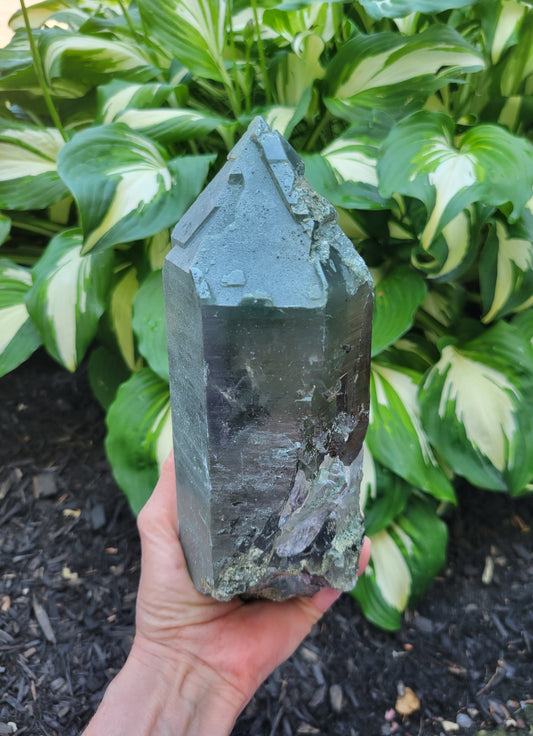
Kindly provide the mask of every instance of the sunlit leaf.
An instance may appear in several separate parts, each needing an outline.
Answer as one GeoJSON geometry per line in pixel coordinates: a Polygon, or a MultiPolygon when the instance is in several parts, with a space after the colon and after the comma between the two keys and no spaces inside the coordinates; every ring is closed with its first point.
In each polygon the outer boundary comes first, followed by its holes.
{"type": "Polygon", "coordinates": [[[50,241],[43,255],[33,269],[33,284],[26,297],[29,312],[43,339],[47,351],[70,371],[74,371],[83,357],[96,332],[97,325],[105,307],[108,287],[111,279],[114,254],[110,251],[85,256],[81,254],[83,241],[81,233],[77,227],[61,232],[50,241]]]}
{"type": "Polygon", "coordinates": [[[78,134],[64,147],[58,160],[58,170],[74,195],[79,209],[84,238],[84,253],[152,235],[176,223],[202,187],[212,156],[184,157],[166,161],[161,150],[151,140],[132,132],[125,124],[114,123],[107,125],[93,127],[78,134]]]}
{"type": "Polygon", "coordinates": [[[225,22],[227,9],[227,0],[157,0],[139,0],[138,4],[145,27],[161,45],[163,51],[176,58],[193,73],[206,78],[221,81],[227,77],[223,56],[226,40],[225,22]]]}
{"type": "Polygon", "coordinates": [[[137,270],[132,266],[125,273],[121,273],[118,280],[111,293],[109,308],[109,316],[112,328],[115,334],[118,346],[121,352],[123,360],[130,370],[134,371],[139,369],[141,364],[138,360],[135,347],[134,335],[132,327],[133,303],[139,285],[137,277],[137,270]]]}
{"type": "Polygon", "coordinates": [[[0,259],[0,377],[21,365],[40,345],[42,341],[29,316],[25,301],[25,297],[32,284],[31,272],[7,259],[0,259]]]}
{"type": "Polygon", "coordinates": [[[422,376],[416,371],[400,366],[393,366],[374,360],[372,364],[370,391],[371,396],[370,411],[370,423],[367,435],[367,443],[373,455],[382,464],[414,486],[427,491],[437,498],[454,501],[455,495],[451,484],[438,462],[422,423],[417,395],[422,376]]]}
{"type": "Polygon", "coordinates": [[[484,63],[480,53],[450,27],[435,25],[423,32],[411,37],[385,32],[368,35],[360,34],[343,44],[327,68],[327,79],[329,87],[329,97],[342,103],[333,107],[334,111],[342,114],[343,107],[354,107],[385,108],[392,111],[399,110],[417,100],[422,101],[433,92],[445,85],[450,77],[456,78],[459,74],[483,69],[484,63]]]}
{"type": "Polygon", "coordinates": [[[372,334],[372,356],[378,354],[409,330],[413,323],[414,314],[426,297],[427,289],[424,278],[406,266],[400,266],[388,273],[377,272],[373,273],[375,295],[372,334]]]}
{"type": "Polygon", "coordinates": [[[64,142],[59,132],[55,129],[7,121],[0,118],[0,209],[33,209],[43,208],[64,197],[68,190],[57,172],[56,161],[64,142]]]}
{"type": "Polygon", "coordinates": [[[143,368],[120,386],[107,414],[106,421],[108,431],[105,443],[106,451],[111,463],[115,479],[126,495],[133,512],[137,514],[148,498],[156,483],[162,464],[172,448],[172,434],[169,390],[167,384],[148,368],[143,368]]]}
{"type": "Polygon", "coordinates": [[[169,382],[169,373],[163,288],[161,271],[157,271],[150,274],[139,287],[134,300],[132,326],[137,337],[139,350],[152,370],[165,380],[169,382]]]}
{"type": "Polygon", "coordinates": [[[150,80],[157,72],[152,63],[148,54],[139,44],[135,45],[94,35],[86,35],[58,29],[51,29],[40,37],[40,48],[45,74],[54,94],[65,97],[78,97],[83,95],[94,86],[124,77],[131,81],[141,82],[150,80]]]}
{"type": "Polygon", "coordinates": [[[153,82],[142,84],[119,80],[115,80],[107,84],[99,86],[97,92],[98,98],[99,122],[104,123],[114,122],[119,114],[128,109],[158,108],[166,102],[168,98],[175,89],[174,85],[153,82]]]}
{"type": "Polygon", "coordinates": [[[418,600],[434,576],[444,564],[447,540],[447,526],[437,517],[434,501],[412,494],[407,507],[390,525],[371,536],[372,552],[370,563],[358,582],[352,594],[359,602],[366,617],[378,626],[390,630],[397,630],[401,626],[403,610],[418,600]]]}
{"type": "Polygon", "coordinates": [[[331,2],[308,2],[306,3],[299,3],[299,7],[291,7],[287,2],[272,9],[265,9],[262,18],[262,22],[273,29],[280,36],[290,43],[300,34],[312,32],[326,41],[332,38],[342,18],[342,7],[331,2]]]}
{"type": "Polygon", "coordinates": [[[424,426],[434,444],[450,467],[475,485],[494,490],[507,490],[518,494],[533,476],[533,351],[527,338],[514,326],[500,322],[478,337],[463,345],[447,345],[442,350],[441,358],[426,376],[420,394],[424,426]]]}
{"type": "Polygon", "coordinates": [[[116,122],[125,123],[128,127],[161,143],[172,143],[197,138],[207,134],[225,122],[222,118],[198,113],[192,110],[168,108],[142,110],[136,109],[124,110],[115,117],[116,122]]]}

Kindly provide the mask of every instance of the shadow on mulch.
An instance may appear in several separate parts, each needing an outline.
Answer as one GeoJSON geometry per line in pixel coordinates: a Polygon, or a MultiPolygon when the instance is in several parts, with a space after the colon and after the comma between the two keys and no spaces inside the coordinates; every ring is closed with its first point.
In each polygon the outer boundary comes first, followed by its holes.
{"type": "MultiPolygon", "coordinates": [[[[91,395],[83,370],[71,377],[45,356],[39,355],[0,383],[0,736],[14,732],[31,736],[76,736],[89,719],[110,680],[122,666],[131,645],[140,551],[135,523],[126,502],[113,480],[103,450],[104,416],[91,395]]],[[[408,612],[402,631],[392,634],[378,630],[362,618],[356,603],[345,594],[312,632],[298,651],[265,682],[236,723],[232,736],[294,736],[301,734],[368,736],[468,733],[502,724],[521,733],[529,733],[524,707],[533,702],[533,497],[513,501],[502,495],[468,489],[462,494],[460,507],[450,520],[449,563],[415,611],[408,612]],[[420,700],[420,708],[403,718],[393,708],[406,687],[420,700]]]]}

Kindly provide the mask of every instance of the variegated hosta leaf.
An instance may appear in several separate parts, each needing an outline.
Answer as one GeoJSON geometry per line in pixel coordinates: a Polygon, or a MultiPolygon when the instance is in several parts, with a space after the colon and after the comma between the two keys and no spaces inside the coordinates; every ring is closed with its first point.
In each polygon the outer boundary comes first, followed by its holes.
{"type": "Polygon", "coordinates": [[[508,490],[514,494],[520,493],[533,476],[533,350],[526,337],[514,326],[501,322],[465,345],[448,345],[442,349],[441,358],[426,376],[420,394],[424,427],[439,452],[455,473],[465,477],[474,485],[495,490],[508,490]]]}
{"type": "Polygon", "coordinates": [[[197,138],[204,136],[225,122],[223,118],[213,116],[200,113],[188,109],[160,108],[143,110],[135,109],[125,110],[116,116],[115,121],[121,123],[125,123],[128,127],[161,143],[174,143],[197,138]]]}
{"type": "Polygon", "coordinates": [[[107,414],[106,421],[108,431],[105,443],[106,451],[110,461],[115,479],[126,495],[133,512],[137,515],[148,498],[156,483],[162,464],[172,448],[172,434],[169,391],[168,384],[160,378],[148,368],[143,368],[121,385],[107,414]]]}
{"type": "Polygon", "coordinates": [[[221,81],[227,78],[223,57],[226,40],[226,28],[227,0],[157,0],[139,0],[138,5],[145,28],[160,44],[163,51],[176,58],[193,73],[205,78],[221,81]]]}
{"type": "Polygon", "coordinates": [[[395,366],[373,361],[372,366],[370,386],[370,421],[366,441],[374,457],[383,465],[416,487],[425,490],[438,499],[454,501],[455,495],[451,484],[438,462],[422,424],[417,395],[422,376],[416,371],[400,366],[395,366]]]}
{"type": "Polygon", "coordinates": [[[42,341],[29,316],[25,301],[25,296],[32,284],[31,272],[7,259],[0,259],[0,377],[22,364],[40,345],[42,341]]]}
{"type": "Polygon", "coordinates": [[[400,266],[388,273],[373,271],[375,297],[372,330],[372,356],[376,355],[394,342],[410,329],[413,323],[415,313],[426,297],[427,289],[425,282],[422,276],[406,266],[400,266]]]}
{"type": "Polygon", "coordinates": [[[126,77],[129,81],[142,82],[152,79],[159,71],[153,66],[148,53],[138,44],[132,44],[106,38],[100,35],[86,35],[58,29],[51,29],[46,33],[41,35],[39,45],[45,74],[54,94],[58,96],[70,98],[83,96],[88,90],[99,84],[103,84],[111,80],[126,77]]]}
{"type": "Polygon", "coordinates": [[[80,362],[95,334],[100,317],[104,311],[113,267],[114,253],[109,251],[82,256],[83,238],[79,228],[71,228],[60,233],[50,241],[43,255],[33,269],[33,284],[26,298],[29,313],[42,336],[47,351],[70,371],[74,371],[80,362]]]}
{"type": "Polygon", "coordinates": [[[169,381],[169,371],[166,332],[165,311],[161,271],[151,272],[140,286],[136,294],[133,307],[133,318],[132,325],[138,341],[138,349],[152,370],[164,380],[169,381]]]}
{"type": "Polygon", "coordinates": [[[146,244],[147,254],[150,264],[151,270],[156,271],[162,269],[165,258],[171,248],[170,233],[169,229],[165,228],[165,229],[151,237],[146,244]]]}
{"type": "Polygon", "coordinates": [[[367,36],[360,34],[343,44],[327,69],[327,78],[329,86],[329,108],[342,117],[351,118],[350,109],[363,107],[374,109],[384,108],[396,114],[405,112],[405,106],[411,107],[413,102],[425,100],[429,95],[446,84],[450,77],[456,79],[459,75],[482,69],[484,64],[481,54],[449,26],[432,26],[427,30],[412,37],[405,37],[395,33],[376,33],[367,36]]]}
{"type": "Polygon", "coordinates": [[[346,209],[382,210],[387,207],[387,202],[380,194],[376,186],[365,182],[343,181],[325,157],[321,154],[302,154],[302,158],[305,164],[306,177],[314,188],[336,206],[346,209]]]}
{"type": "Polygon", "coordinates": [[[442,232],[429,243],[423,243],[419,248],[413,248],[411,258],[413,265],[431,279],[437,279],[441,282],[449,282],[455,280],[471,266],[478,253],[479,228],[474,217],[473,207],[469,207],[460,212],[450,221],[442,227],[442,232]]]}
{"type": "Polygon", "coordinates": [[[157,108],[164,104],[176,87],[173,85],[161,83],[151,83],[139,84],[116,80],[107,84],[99,86],[97,91],[99,116],[97,122],[106,123],[114,122],[119,114],[126,110],[131,109],[157,108]]]}
{"type": "Polygon", "coordinates": [[[469,130],[456,145],[454,138],[454,121],[448,116],[439,112],[419,111],[397,123],[383,143],[378,162],[378,176],[381,193],[389,198],[394,192],[419,198],[426,206],[429,218],[420,238],[421,247],[426,250],[449,223],[472,202],[478,201],[488,205],[497,206],[510,202],[512,206],[511,218],[517,219],[530,197],[533,184],[533,146],[526,140],[518,137],[495,125],[478,125],[469,130]]]}
{"type": "Polygon", "coordinates": [[[371,535],[372,553],[370,562],[352,594],[359,602],[366,617],[375,624],[388,630],[400,629],[403,611],[420,597],[434,576],[444,564],[447,539],[447,530],[445,525],[437,516],[434,502],[413,493],[405,510],[385,528],[371,535]]]}
{"type": "Polygon", "coordinates": [[[385,18],[402,18],[413,13],[417,12],[425,14],[433,14],[442,12],[446,10],[462,7],[474,4],[475,0],[359,0],[372,19],[378,20],[385,18]]]}
{"type": "Polygon", "coordinates": [[[263,24],[271,28],[289,43],[294,43],[295,38],[310,31],[319,36],[325,41],[330,40],[334,35],[342,19],[342,7],[334,2],[308,2],[299,4],[300,7],[294,8],[287,3],[280,4],[275,8],[265,10],[262,17],[263,24]]]}
{"type": "Polygon", "coordinates": [[[0,119],[0,208],[9,209],[38,209],[43,208],[57,201],[69,192],[57,173],[56,162],[58,154],[65,143],[57,129],[18,123],[0,119]]]}
{"type": "Polygon", "coordinates": [[[366,458],[363,466],[362,489],[367,479],[366,473],[369,461],[374,474],[369,479],[375,483],[372,489],[374,496],[367,492],[364,506],[361,501],[361,507],[365,514],[365,528],[367,535],[372,536],[384,529],[398,517],[404,510],[413,492],[412,488],[402,479],[373,459],[367,447],[365,447],[366,458]]]}
{"type": "Polygon", "coordinates": [[[109,247],[116,244],[150,236],[175,223],[202,188],[212,156],[181,157],[167,162],[159,148],[151,140],[132,132],[125,124],[114,123],[90,128],[78,134],[65,145],[58,160],[58,171],[74,195],[79,209],[84,238],[84,253],[109,247]]]}
{"type": "Polygon", "coordinates": [[[0,48],[0,90],[4,91],[13,90],[26,90],[38,96],[41,92],[38,80],[33,66],[33,62],[29,45],[25,32],[18,32],[4,48],[0,48]]]}
{"type": "MultiPolygon", "coordinates": [[[[287,51],[278,55],[274,60],[273,67],[275,78],[275,91],[276,99],[281,105],[298,108],[303,97],[316,80],[322,79],[325,73],[320,61],[320,57],[324,49],[324,43],[320,37],[310,33],[304,37],[298,47],[298,51],[287,51]]],[[[305,113],[311,97],[308,93],[306,107],[302,112],[302,118],[305,113]]]]}
{"type": "Polygon", "coordinates": [[[490,3],[480,8],[483,32],[487,49],[490,53],[492,63],[497,64],[506,49],[517,43],[519,30],[528,9],[526,4],[512,0],[502,0],[498,2],[490,3]]]}
{"type": "Polygon", "coordinates": [[[481,321],[488,323],[507,314],[533,306],[533,244],[530,233],[519,223],[507,227],[504,222],[496,219],[489,233],[479,262],[479,271],[482,301],[485,313],[481,321]]]}
{"type": "Polygon", "coordinates": [[[528,7],[527,13],[521,23],[515,24],[515,31],[518,30],[518,37],[515,43],[506,56],[503,65],[500,82],[502,96],[509,97],[526,92],[526,98],[531,93],[530,80],[533,73],[533,26],[531,8],[528,7]]]}
{"type": "Polygon", "coordinates": [[[533,348],[533,308],[530,308],[525,311],[520,313],[513,318],[512,323],[531,344],[533,348]]]}

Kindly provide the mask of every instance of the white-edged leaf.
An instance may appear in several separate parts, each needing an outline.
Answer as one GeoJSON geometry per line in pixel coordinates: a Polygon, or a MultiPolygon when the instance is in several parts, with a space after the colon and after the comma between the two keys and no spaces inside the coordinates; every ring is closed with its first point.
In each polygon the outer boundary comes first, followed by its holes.
{"type": "Polygon", "coordinates": [[[371,17],[376,20],[384,18],[402,18],[413,13],[433,14],[442,12],[446,10],[458,8],[474,4],[475,0],[361,0],[361,4],[371,17]]]}
{"type": "Polygon", "coordinates": [[[488,323],[507,314],[533,306],[533,244],[530,234],[519,224],[507,226],[500,220],[495,220],[490,230],[480,259],[479,270],[482,301],[485,313],[481,321],[488,323]]]}
{"type": "Polygon", "coordinates": [[[28,310],[43,339],[47,351],[70,371],[74,371],[83,357],[96,332],[98,322],[104,310],[114,262],[114,253],[110,251],[85,256],[81,255],[83,240],[79,228],[71,228],[56,235],[49,243],[43,255],[33,268],[33,284],[26,297],[28,310]]]}
{"type": "Polygon", "coordinates": [[[200,137],[207,134],[225,122],[222,118],[196,112],[188,109],[159,108],[157,109],[127,109],[117,115],[115,121],[121,123],[125,123],[128,127],[161,143],[173,143],[200,137]]]}
{"type": "Polygon", "coordinates": [[[399,266],[387,274],[376,271],[372,271],[375,295],[372,329],[372,356],[377,355],[408,331],[413,324],[415,312],[424,301],[427,293],[427,288],[423,277],[407,266],[399,266]]]}
{"type": "Polygon", "coordinates": [[[139,351],[153,371],[164,380],[169,381],[169,372],[165,317],[164,300],[161,271],[156,271],[149,274],[139,287],[134,300],[132,325],[137,338],[139,351]]]}
{"type": "Polygon", "coordinates": [[[138,4],[144,26],[160,44],[163,51],[177,59],[193,73],[206,78],[221,81],[227,77],[223,55],[226,42],[226,28],[227,0],[157,0],[139,0],[138,4]]]}
{"type": "Polygon", "coordinates": [[[57,172],[56,161],[64,142],[60,134],[56,129],[18,123],[0,119],[0,209],[38,209],[46,207],[64,197],[69,192],[57,172]]]}
{"type": "Polygon", "coordinates": [[[300,7],[293,9],[286,3],[271,9],[265,9],[262,16],[262,23],[272,29],[289,43],[293,43],[300,34],[305,34],[311,31],[325,41],[330,40],[334,35],[342,19],[342,8],[333,2],[308,2],[306,3],[299,3],[300,7]]]}
{"type": "Polygon", "coordinates": [[[32,284],[31,271],[7,259],[0,259],[0,377],[17,367],[22,363],[41,345],[42,341],[29,316],[25,301],[25,297],[32,284]]]}
{"type": "Polygon", "coordinates": [[[510,202],[512,206],[511,218],[518,218],[530,197],[533,186],[533,145],[526,140],[518,137],[495,125],[478,125],[469,130],[456,145],[454,138],[454,120],[445,114],[423,110],[407,117],[395,125],[383,143],[378,162],[378,175],[381,194],[389,198],[394,192],[419,198],[425,204],[428,212],[427,223],[420,237],[421,247],[427,250],[434,240],[453,219],[471,203],[478,201],[488,205],[497,206],[510,202]]]}
{"type": "Polygon", "coordinates": [[[160,378],[148,368],[143,368],[120,386],[106,416],[106,422],[108,430],[105,445],[115,479],[124,492],[134,513],[138,513],[150,495],[156,483],[162,464],[172,448],[172,434],[169,391],[168,384],[160,378]]]}
{"type": "Polygon", "coordinates": [[[413,249],[411,256],[412,263],[419,270],[425,273],[426,277],[444,282],[454,281],[471,266],[478,253],[477,244],[479,229],[474,218],[473,207],[468,207],[459,213],[443,226],[440,234],[429,243],[423,241],[420,247],[413,249]]]}
{"type": "MultiPolygon", "coordinates": [[[[314,83],[324,77],[325,72],[320,62],[320,57],[324,49],[324,43],[319,36],[312,34],[306,34],[299,44],[297,52],[293,51],[288,51],[277,56],[274,61],[275,85],[276,99],[281,105],[298,108],[303,97],[314,83]]],[[[308,95],[307,106],[309,105],[310,95],[308,95]]]]}
{"type": "Polygon", "coordinates": [[[372,364],[370,388],[370,421],[366,441],[374,457],[383,465],[413,485],[430,493],[436,498],[453,502],[455,498],[453,488],[444,471],[439,464],[422,424],[417,394],[422,377],[420,373],[402,366],[393,366],[374,360],[372,364]]]}
{"type": "Polygon", "coordinates": [[[412,493],[408,504],[404,511],[385,528],[371,536],[372,552],[370,563],[358,582],[352,594],[359,602],[366,617],[375,624],[388,630],[398,630],[401,625],[403,611],[418,600],[434,576],[445,562],[447,531],[445,524],[437,517],[435,504],[431,500],[412,493]]]}
{"type": "Polygon", "coordinates": [[[84,253],[152,235],[174,224],[181,216],[203,185],[212,156],[181,157],[168,162],[164,159],[162,151],[151,140],[133,132],[125,124],[114,123],[90,128],[78,134],[64,146],[58,159],[58,171],[74,195],[79,209],[84,238],[84,253]]]}
{"type": "Polygon", "coordinates": [[[330,164],[321,154],[301,154],[305,165],[306,178],[317,191],[337,207],[348,209],[368,209],[383,210],[388,204],[374,185],[363,182],[342,181],[330,164]]]}
{"type": "Polygon", "coordinates": [[[93,87],[125,76],[129,81],[142,82],[152,79],[157,73],[147,52],[138,44],[127,43],[97,35],[89,35],[56,29],[51,29],[46,33],[41,35],[39,45],[44,71],[48,82],[54,94],[64,98],[80,97],[93,87]]]}
{"type": "Polygon", "coordinates": [[[424,427],[442,456],[454,472],[465,477],[474,485],[495,490],[508,490],[514,494],[519,494],[533,476],[533,351],[526,337],[513,325],[500,322],[465,345],[448,345],[443,348],[440,359],[426,376],[420,394],[424,427]]]}
{"type": "Polygon", "coordinates": [[[158,108],[166,102],[171,94],[177,88],[173,85],[153,82],[144,84],[127,82],[122,80],[115,80],[107,84],[99,86],[97,91],[99,116],[97,122],[104,123],[114,122],[119,114],[128,109],[158,108]]]}
{"type": "Polygon", "coordinates": [[[347,106],[394,109],[409,105],[413,99],[422,100],[446,84],[448,78],[482,69],[484,64],[481,54],[469,44],[451,27],[436,24],[423,32],[409,37],[387,32],[366,35],[360,34],[343,44],[327,68],[327,78],[329,85],[329,96],[347,106]]]}

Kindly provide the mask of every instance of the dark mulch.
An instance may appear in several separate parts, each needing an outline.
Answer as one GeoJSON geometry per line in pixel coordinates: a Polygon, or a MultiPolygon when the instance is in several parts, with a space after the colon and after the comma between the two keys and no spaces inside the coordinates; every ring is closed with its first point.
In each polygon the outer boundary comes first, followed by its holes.
{"type": "MultiPolygon", "coordinates": [[[[93,400],[83,371],[71,377],[42,355],[0,381],[0,736],[14,731],[33,736],[75,736],[89,719],[107,684],[124,662],[132,640],[136,589],[139,572],[139,545],[134,519],[112,479],[103,450],[104,425],[102,412],[93,400]]],[[[483,725],[489,729],[507,721],[508,727],[527,734],[525,710],[517,711],[533,698],[533,497],[512,502],[497,493],[464,492],[461,506],[450,520],[451,535],[448,564],[418,608],[408,613],[402,632],[385,634],[365,621],[350,596],[343,596],[289,661],[279,668],[261,688],[235,725],[234,736],[289,736],[299,734],[363,736],[472,733],[483,725]],[[403,689],[412,690],[422,705],[404,718],[393,709],[403,689]],[[459,722],[461,731],[450,730],[459,722]]]]}

